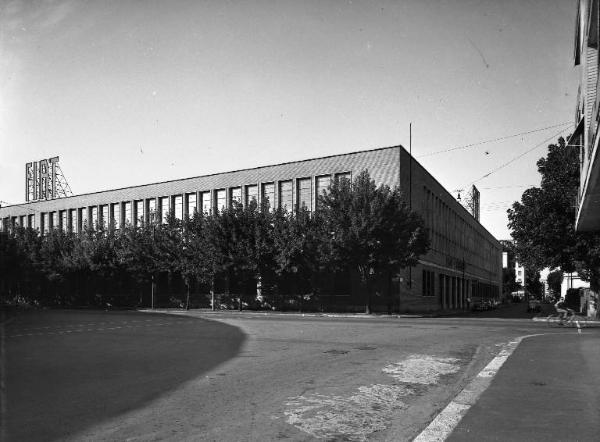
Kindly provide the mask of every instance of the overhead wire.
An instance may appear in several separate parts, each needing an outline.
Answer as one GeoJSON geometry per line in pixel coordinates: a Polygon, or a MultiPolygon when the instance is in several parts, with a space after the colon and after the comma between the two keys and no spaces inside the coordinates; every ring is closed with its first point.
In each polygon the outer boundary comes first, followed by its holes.
{"type": "Polygon", "coordinates": [[[504,168],[531,152],[541,147],[546,143],[560,135],[569,128],[563,128],[558,132],[549,137],[537,144],[533,147],[520,154],[503,164],[493,169],[479,178],[464,186],[463,188],[466,188],[486,178],[504,168]]]}
{"type": "Polygon", "coordinates": [[[466,149],[477,146],[491,143],[530,134],[539,132],[550,129],[567,125],[572,125],[572,122],[565,122],[553,125],[542,128],[535,129],[527,131],[500,137],[473,143],[433,152],[423,154],[415,157],[420,158],[436,155],[453,151],[458,150],[466,149]]]}

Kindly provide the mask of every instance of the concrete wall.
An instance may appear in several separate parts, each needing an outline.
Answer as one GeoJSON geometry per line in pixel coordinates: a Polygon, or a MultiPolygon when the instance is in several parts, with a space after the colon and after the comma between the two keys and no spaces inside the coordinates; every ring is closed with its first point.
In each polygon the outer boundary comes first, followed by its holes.
{"type": "Polygon", "coordinates": [[[484,297],[499,297],[502,285],[502,246],[445,188],[414,159],[411,165],[409,153],[402,148],[401,161],[401,187],[408,202],[412,199],[412,208],[421,214],[429,231],[431,242],[431,248],[428,254],[421,258],[418,266],[406,273],[403,288],[403,309],[410,311],[433,311],[463,309],[469,308],[469,299],[484,297]]]}

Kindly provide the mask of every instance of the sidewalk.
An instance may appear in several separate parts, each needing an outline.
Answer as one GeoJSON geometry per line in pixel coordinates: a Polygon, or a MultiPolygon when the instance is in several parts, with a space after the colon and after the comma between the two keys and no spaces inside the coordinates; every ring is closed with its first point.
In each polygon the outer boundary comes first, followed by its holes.
{"type": "Polygon", "coordinates": [[[595,328],[580,334],[575,330],[525,338],[503,365],[489,387],[458,424],[447,441],[600,441],[600,332],[595,328]]]}

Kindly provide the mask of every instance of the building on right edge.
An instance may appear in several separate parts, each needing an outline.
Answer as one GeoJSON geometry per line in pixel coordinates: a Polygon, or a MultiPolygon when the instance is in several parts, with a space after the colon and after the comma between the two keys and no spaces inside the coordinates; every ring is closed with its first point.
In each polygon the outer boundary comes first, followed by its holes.
{"type": "MultiPolygon", "coordinates": [[[[598,48],[600,37],[600,23],[599,0],[578,0],[575,28],[574,51],[574,65],[580,67],[580,78],[575,113],[575,130],[568,141],[568,145],[578,149],[580,160],[580,182],[576,205],[575,230],[582,232],[600,231],[600,160],[598,156],[598,146],[599,142],[598,129],[600,117],[600,98],[598,94],[599,68],[598,48]]],[[[582,300],[585,304],[588,315],[595,317],[599,300],[598,294],[586,289],[582,300]]]]}
{"type": "Polygon", "coordinates": [[[577,4],[578,8],[575,30],[574,53],[574,66],[580,66],[580,81],[575,112],[575,120],[576,128],[569,140],[569,145],[579,149],[580,157],[580,186],[577,199],[577,205],[575,225],[577,231],[595,231],[600,230],[600,162],[598,158],[598,121],[600,117],[599,109],[598,80],[599,0],[579,0],[577,4]]]}

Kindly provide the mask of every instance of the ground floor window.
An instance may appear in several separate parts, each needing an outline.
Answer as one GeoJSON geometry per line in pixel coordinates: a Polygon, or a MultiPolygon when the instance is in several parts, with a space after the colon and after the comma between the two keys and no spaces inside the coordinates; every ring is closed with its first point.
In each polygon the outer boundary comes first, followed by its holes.
{"type": "Polygon", "coordinates": [[[435,272],[426,270],[423,270],[422,275],[422,296],[434,296],[435,292],[434,281],[435,283],[435,272]]]}

